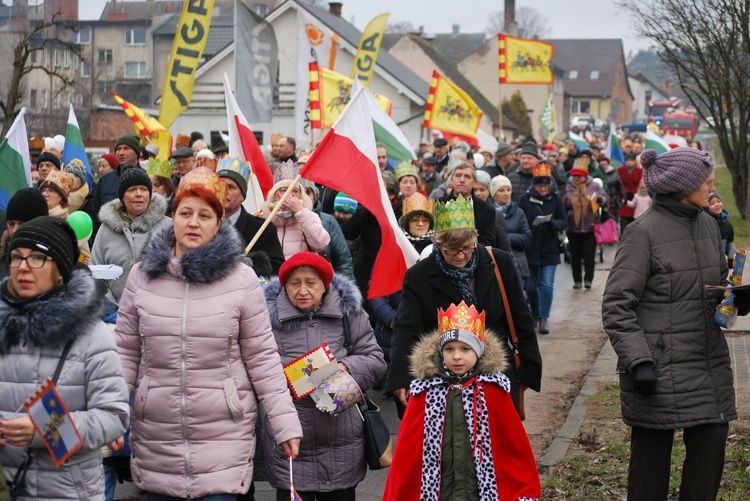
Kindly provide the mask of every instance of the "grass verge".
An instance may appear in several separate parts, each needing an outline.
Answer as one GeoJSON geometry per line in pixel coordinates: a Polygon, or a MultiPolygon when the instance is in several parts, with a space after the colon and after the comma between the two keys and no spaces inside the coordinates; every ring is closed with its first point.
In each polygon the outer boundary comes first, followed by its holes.
{"type": "Polygon", "coordinates": [[[730,213],[729,220],[734,228],[735,234],[735,245],[739,248],[750,250],[750,224],[741,218],[737,209],[734,195],[732,189],[732,183],[730,171],[725,167],[720,167],[716,169],[716,178],[715,183],[716,187],[716,191],[720,196],[725,208],[730,213]]]}
{"type": "MultiPolygon", "coordinates": [[[[627,474],[630,446],[630,429],[621,421],[618,383],[602,383],[595,394],[586,398],[587,411],[578,436],[571,445],[565,457],[556,467],[543,486],[542,498],[546,500],[606,500],[627,499],[627,474]]],[[[729,433],[724,473],[718,499],[726,501],[733,500],[746,500],[750,491],[750,429],[732,422],[729,433]]],[[[672,454],[672,472],[670,486],[669,500],[677,500],[679,496],[679,481],[681,477],[681,466],[685,456],[682,434],[678,432],[675,436],[675,442],[672,454]]]]}

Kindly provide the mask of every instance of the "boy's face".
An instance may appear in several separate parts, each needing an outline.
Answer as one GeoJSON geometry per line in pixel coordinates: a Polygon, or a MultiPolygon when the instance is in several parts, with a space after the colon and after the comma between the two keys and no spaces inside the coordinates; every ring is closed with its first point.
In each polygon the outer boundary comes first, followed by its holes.
{"type": "Polygon", "coordinates": [[[478,358],[475,352],[468,344],[458,341],[450,341],[443,346],[441,353],[446,366],[451,372],[459,376],[463,375],[473,369],[476,364],[478,358]]]}

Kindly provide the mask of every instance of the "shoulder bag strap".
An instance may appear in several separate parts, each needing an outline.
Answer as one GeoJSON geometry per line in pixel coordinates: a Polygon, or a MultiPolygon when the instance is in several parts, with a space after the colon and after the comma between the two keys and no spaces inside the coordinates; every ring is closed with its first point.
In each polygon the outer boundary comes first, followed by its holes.
{"type": "Polygon", "coordinates": [[[54,373],[52,377],[52,380],[56,385],[62,370],[65,361],[68,355],[73,343],[74,339],[71,339],[66,343],[64,347],[60,358],[57,365],[54,373]]]}
{"type": "Polygon", "coordinates": [[[349,354],[351,346],[351,333],[349,321],[347,314],[343,314],[342,319],[344,335],[344,346],[347,352],[347,356],[349,354]]]}
{"type": "Polygon", "coordinates": [[[490,257],[494,265],[494,272],[500,291],[508,323],[513,351],[514,360],[517,369],[520,365],[520,354],[518,346],[518,339],[507,295],[502,277],[499,271],[499,267],[491,247],[486,247],[490,257]]]}

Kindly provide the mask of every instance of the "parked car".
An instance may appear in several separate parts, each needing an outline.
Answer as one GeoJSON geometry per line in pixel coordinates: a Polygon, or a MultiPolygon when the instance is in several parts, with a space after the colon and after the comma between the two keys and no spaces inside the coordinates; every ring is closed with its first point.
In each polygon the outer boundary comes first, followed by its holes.
{"type": "Polygon", "coordinates": [[[572,118],[570,125],[570,129],[577,127],[581,130],[590,130],[595,132],[599,132],[604,130],[606,124],[600,119],[587,116],[581,116],[572,118]]]}
{"type": "Polygon", "coordinates": [[[632,122],[620,125],[620,128],[623,133],[627,134],[631,132],[646,132],[648,128],[648,122],[645,120],[637,120],[632,122]]]}

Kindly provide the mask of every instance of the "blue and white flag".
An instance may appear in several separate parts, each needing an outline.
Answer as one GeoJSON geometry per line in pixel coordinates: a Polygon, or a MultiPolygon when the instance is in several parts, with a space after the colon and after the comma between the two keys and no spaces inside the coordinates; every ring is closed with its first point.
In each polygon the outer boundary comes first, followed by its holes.
{"type": "Polygon", "coordinates": [[[82,446],[82,440],[78,431],[67,408],[57,392],[55,383],[48,377],[42,386],[25,404],[26,409],[33,424],[43,441],[54,461],[58,468],[82,446]]]}
{"type": "Polygon", "coordinates": [[[610,160],[610,166],[618,167],[624,164],[624,156],[616,132],[615,123],[610,123],[610,130],[605,154],[610,160]]]}
{"type": "Polygon", "coordinates": [[[73,160],[78,159],[86,168],[86,179],[90,190],[93,186],[93,175],[87,155],[84,148],[84,145],[78,122],[74,112],[73,105],[70,103],[70,108],[68,122],[66,127],[65,140],[65,145],[63,150],[62,161],[63,167],[73,160]]]}

